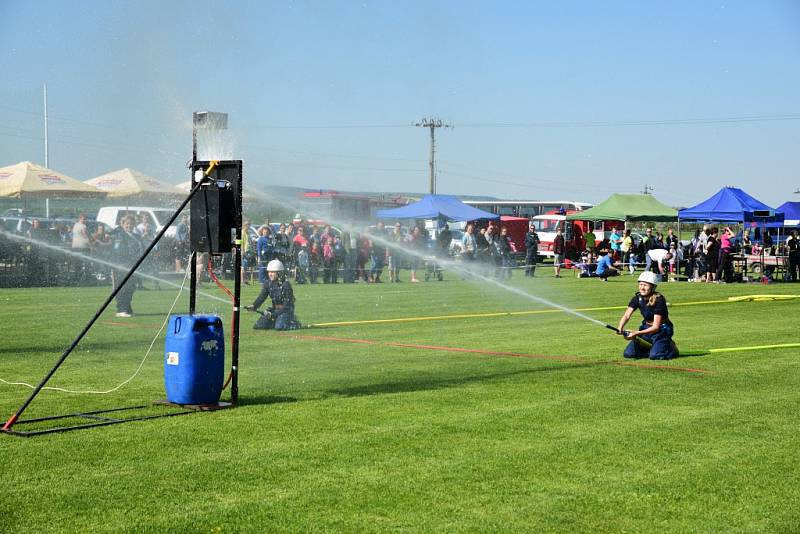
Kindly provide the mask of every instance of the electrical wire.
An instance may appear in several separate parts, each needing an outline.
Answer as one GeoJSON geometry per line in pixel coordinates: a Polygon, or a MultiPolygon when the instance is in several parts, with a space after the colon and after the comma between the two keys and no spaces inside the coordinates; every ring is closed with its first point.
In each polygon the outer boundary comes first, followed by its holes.
{"type": "Polygon", "coordinates": [[[800,120],[800,114],[784,114],[782,115],[769,115],[726,117],[697,118],[615,121],[560,121],[538,122],[504,123],[475,123],[455,124],[460,128],[539,128],[562,127],[606,127],[631,126],[691,125],[737,123],[784,121],[791,121],[800,120]]]}
{"type": "MultiPolygon", "coordinates": [[[[73,394],[108,394],[116,391],[131,381],[138,375],[147,359],[156,341],[167,324],[171,314],[179,299],[180,298],[191,268],[188,267],[182,283],[175,299],[166,315],[166,318],[151,342],[142,360],[133,375],[119,384],[115,387],[111,389],[102,391],[92,390],[73,390],[51,386],[46,386],[41,389],[56,391],[73,394]]],[[[20,385],[35,389],[35,386],[24,382],[11,382],[0,378],[0,382],[9,385],[20,385]]]]}

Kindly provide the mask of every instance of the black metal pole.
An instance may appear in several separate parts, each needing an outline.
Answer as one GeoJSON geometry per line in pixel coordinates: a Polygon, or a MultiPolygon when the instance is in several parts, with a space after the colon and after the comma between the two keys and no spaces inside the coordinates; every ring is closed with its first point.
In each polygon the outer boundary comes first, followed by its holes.
{"type": "Polygon", "coordinates": [[[189,303],[189,314],[194,315],[196,306],[196,302],[197,266],[197,259],[196,252],[192,251],[190,255],[190,280],[189,303]]]}
{"type": "Polygon", "coordinates": [[[7,421],[2,428],[3,431],[9,430],[32,401],[46,384],[56,371],[78,344],[128,281],[137,269],[156,245],[192,198],[203,182],[199,181],[191,190],[187,197],[160,231],[141,256],[130,269],[119,284],[115,288],[98,310],[71,344],[64,352],[56,363],[36,387],[31,394],[18,410],[7,421]]]}
{"type": "Polygon", "coordinates": [[[238,401],[238,363],[239,341],[240,300],[241,290],[241,261],[242,239],[249,239],[248,235],[242,236],[242,189],[243,185],[242,174],[242,168],[240,164],[235,189],[235,218],[234,222],[236,235],[234,241],[234,298],[232,314],[232,328],[231,367],[231,402],[235,405],[238,401]]]}
{"type": "MultiPolygon", "coordinates": [[[[190,276],[189,307],[189,314],[194,316],[196,304],[196,286],[197,282],[196,269],[196,252],[192,250],[190,254],[190,267],[191,271],[190,276]]],[[[192,150],[191,173],[191,180],[194,181],[194,169],[197,158],[197,112],[193,112],[192,117],[192,150]]]]}

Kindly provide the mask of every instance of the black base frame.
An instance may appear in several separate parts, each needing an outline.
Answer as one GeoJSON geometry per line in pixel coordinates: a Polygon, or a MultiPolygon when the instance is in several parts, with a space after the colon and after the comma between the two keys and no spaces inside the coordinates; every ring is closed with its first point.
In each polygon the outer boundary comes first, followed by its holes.
{"type": "Polygon", "coordinates": [[[129,422],[168,417],[192,413],[196,410],[176,406],[182,409],[167,413],[143,416],[125,417],[109,417],[103,414],[117,413],[127,411],[140,410],[151,407],[151,404],[134,406],[75,413],[15,421],[14,427],[22,425],[54,420],[74,418],[82,418],[94,421],[90,423],[27,431],[14,428],[0,430],[0,432],[15,436],[26,437],[70,431],[129,422]]]}

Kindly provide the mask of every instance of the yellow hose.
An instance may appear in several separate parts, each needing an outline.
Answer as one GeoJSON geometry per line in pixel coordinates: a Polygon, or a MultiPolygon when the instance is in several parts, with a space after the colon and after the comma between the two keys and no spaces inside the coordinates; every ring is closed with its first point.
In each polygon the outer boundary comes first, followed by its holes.
{"type": "Polygon", "coordinates": [[[793,299],[800,298],[800,295],[788,295],[766,294],[761,294],[759,295],[753,295],[741,296],[729,297],[728,300],[733,302],[748,301],[757,301],[780,300],[788,300],[793,299]]]}

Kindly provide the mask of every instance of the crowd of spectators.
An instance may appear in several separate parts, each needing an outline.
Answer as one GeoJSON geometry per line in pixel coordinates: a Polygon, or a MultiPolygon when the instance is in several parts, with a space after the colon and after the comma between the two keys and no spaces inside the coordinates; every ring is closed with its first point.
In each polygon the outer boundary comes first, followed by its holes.
{"type": "MultiPolygon", "coordinates": [[[[604,281],[628,270],[632,275],[642,263],[645,271],[653,271],[663,280],[685,279],[691,282],[729,283],[735,280],[734,261],[752,254],[782,255],[788,259],[787,278],[793,281],[800,281],[800,262],[797,232],[792,230],[785,242],[776,247],[769,234],[765,233],[763,245],[753,244],[749,230],[743,230],[739,235],[729,226],[721,227],[704,225],[701,229],[697,229],[692,239],[682,243],[670,227],[665,235],[648,228],[640,240],[634,239],[629,229],[621,234],[616,229],[596,247],[587,246],[577,265],[583,277],[597,277],[604,281]]],[[[587,234],[588,238],[594,240],[594,233],[587,234]]]]}
{"type": "MultiPolygon", "coordinates": [[[[110,283],[115,267],[130,267],[136,258],[130,259],[120,253],[122,225],[112,231],[104,224],[88,219],[85,214],[80,214],[77,220],[49,220],[32,217],[25,220],[26,228],[6,229],[7,234],[0,235],[0,263],[6,284],[33,287],[59,285],[93,285],[110,283]]],[[[182,271],[185,259],[188,255],[188,218],[184,215],[178,225],[174,237],[164,237],[155,247],[142,266],[142,272],[153,274],[173,270],[182,271]]],[[[138,221],[134,220],[132,234],[143,249],[152,242],[156,233],[149,219],[143,215],[138,221]]],[[[139,287],[146,288],[139,280],[139,287]]]]}
{"type": "MultiPolygon", "coordinates": [[[[266,267],[271,260],[277,259],[281,261],[297,283],[323,284],[348,283],[383,283],[384,270],[388,271],[389,282],[398,283],[403,281],[403,270],[408,270],[410,274],[409,281],[415,283],[428,273],[427,269],[435,269],[435,259],[445,257],[448,253],[451,240],[449,230],[445,229],[439,233],[436,244],[431,243],[430,235],[421,224],[408,229],[398,223],[387,229],[382,221],[373,226],[366,226],[361,232],[342,232],[329,225],[316,225],[308,223],[298,223],[274,225],[267,222],[256,229],[257,238],[246,246],[243,259],[243,269],[248,282],[257,276],[261,284],[266,280],[266,267]]],[[[251,222],[245,221],[243,226],[251,236],[251,222]]]]}
{"type": "MultiPolygon", "coordinates": [[[[465,264],[463,278],[470,272],[501,279],[511,277],[521,254],[506,229],[491,221],[485,227],[468,223],[460,239],[455,239],[446,224],[437,231],[434,239],[421,223],[407,228],[398,222],[387,228],[383,222],[364,227],[360,232],[342,232],[330,226],[301,222],[274,224],[267,222],[255,229],[248,220],[243,223],[242,278],[247,284],[266,281],[266,266],[273,259],[280,259],[297,284],[373,283],[409,281],[415,283],[432,276],[440,279],[447,264],[444,260],[456,254],[465,264]]],[[[747,230],[737,236],[730,227],[703,226],[690,241],[681,243],[671,227],[664,235],[649,228],[640,237],[629,230],[614,230],[598,244],[593,232],[586,233],[587,248],[575,264],[582,276],[606,279],[641,268],[655,272],[663,278],[681,278],[699,282],[729,282],[734,279],[733,260],[735,253],[783,253],[789,258],[788,278],[800,280],[797,235],[793,232],[785,242],[776,247],[766,232],[760,245],[753,242],[747,230]]],[[[0,263],[6,271],[17,273],[17,286],[108,284],[114,272],[112,265],[124,267],[136,260],[120,256],[121,227],[113,230],[80,214],[77,221],[47,222],[32,217],[24,234],[30,241],[22,242],[0,236],[0,263]],[[51,248],[71,249],[72,255],[65,255],[51,248]]],[[[174,232],[164,236],[149,255],[142,267],[142,272],[156,275],[184,271],[189,254],[188,216],[182,215],[174,232]]],[[[535,276],[537,258],[538,237],[532,224],[525,240],[524,275],[535,276]]],[[[133,221],[132,234],[143,249],[151,243],[156,233],[148,217],[133,221]]],[[[564,264],[563,236],[554,243],[555,275],[559,277],[564,264]]],[[[223,274],[232,275],[230,254],[214,260],[215,266],[223,274]]],[[[206,277],[207,259],[201,258],[198,267],[199,281],[206,277]]]]}

